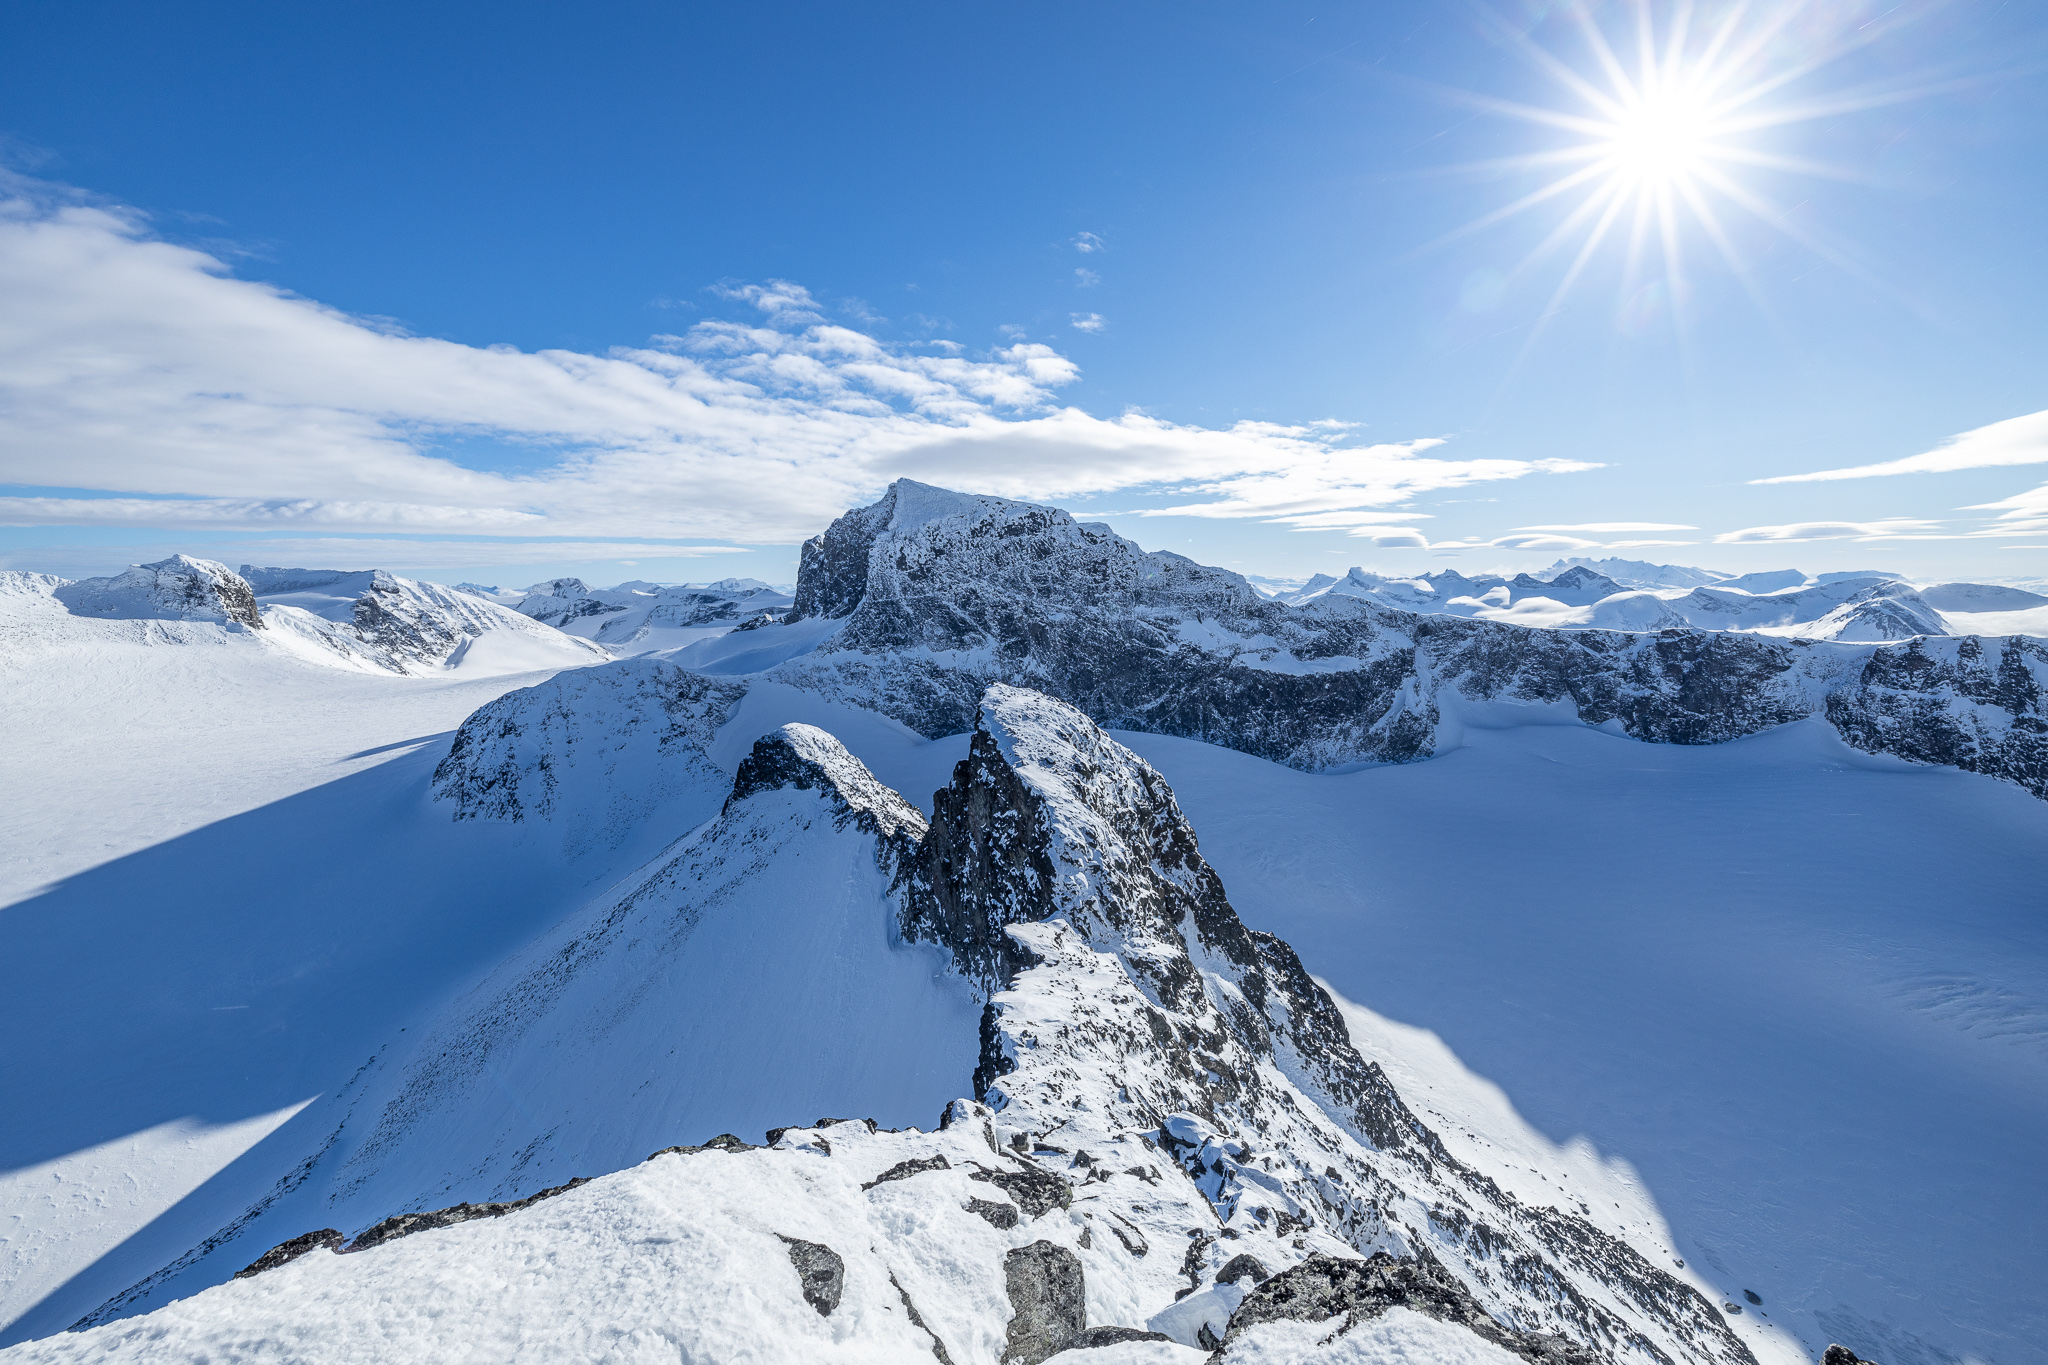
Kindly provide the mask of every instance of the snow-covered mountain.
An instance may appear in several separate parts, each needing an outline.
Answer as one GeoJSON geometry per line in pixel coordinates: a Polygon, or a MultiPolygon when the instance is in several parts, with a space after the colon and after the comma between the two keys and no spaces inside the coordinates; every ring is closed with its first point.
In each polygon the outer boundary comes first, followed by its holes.
{"type": "Polygon", "coordinates": [[[580,665],[608,658],[609,654],[563,632],[538,625],[528,615],[438,584],[404,578],[384,572],[278,568],[242,565],[240,575],[254,591],[267,623],[281,635],[288,634],[323,648],[346,663],[406,674],[428,669],[470,668],[501,672],[580,665]]]}
{"type": "Polygon", "coordinates": [[[757,579],[729,578],[702,585],[663,586],[645,582],[629,582],[612,589],[593,589],[579,579],[565,578],[534,585],[513,605],[523,614],[599,644],[617,657],[669,650],[768,623],[791,607],[791,595],[757,579]]]}
{"type": "Polygon", "coordinates": [[[151,1316],[17,1349],[21,1360],[237,1358],[253,1342],[322,1340],[324,1359],[376,1354],[393,1319],[411,1321],[405,1355],[434,1358],[484,1339],[590,1339],[588,1309],[526,1292],[507,1257],[578,1258],[598,1280],[650,1242],[693,1271],[690,1297],[646,1293],[628,1312],[633,1332],[724,1360],[751,1334],[759,1357],[882,1358],[912,1349],[959,1361],[1039,1361],[1099,1329],[1257,1360],[1328,1359],[1322,1339],[1405,1329],[1490,1360],[1754,1362],[1752,1345],[1650,1229],[1565,1188],[1532,1205],[1454,1154],[1351,1043],[1343,1015],[1283,942],[1244,928],[1160,774],[1073,709],[1038,693],[997,686],[930,823],[820,729],[792,724],[760,740],[740,767],[719,817],[468,993],[416,1040],[374,1060],[346,1102],[329,1106],[333,1136],[243,1216],[95,1316],[146,1306],[220,1257],[275,1265],[151,1316]],[[727,1138],[569,1189],[575,1168],[617,1169],[711,1113],[767,1114],[793,1094],[895,1114],[940,1112],[938,1133],[843,1121],[775,1128],[764,1151],[727,1138]],[[345,1260],[295,1226],[269,1259],[246,1251],[295,1215],[355,1228],[345,1260]],[[409,1216],[458,1196],[498,1196],[522,1184],[550,1190],[544,1206],[409,1216]],[[394,1239],[492,1215],[506,1221],[490,1250],[437,1233],[400,1252],[394,1239]],[[728,1094],[706,1096],[667,1058],[716,1055],[728,1094]],[[443,1315],[448,1256],[466,1287],[459,1316],[443,1315]],[[439,1241],[442,1273],[421,1274],[426,1241],[439,1241]],[[819,1332],[852,1290],[848,1322],[819,1332]],[[975,1098],[936,1098],[971,1080],[975,1098]]]}
{"type": "MultiPolygon", "coordinates": [[[[1313,771],[1360,761],[1414,761],[1453,746],[1474,704],[1538,707],[1657,743],[1720,743],[1810,716],[1824,718],[1856,747],[1993,774],[2048,797],[2048,751],[2040,737],[2048,644],[2029,638],[1913,638],[1887,646],[1693,629],[1560,631],[1394,609],[1372,598],[1326,591],[1295,605],[1263,597],[1238,576],[1165,552],[1146,553],[1102,526],[1077,523],[1060,510],[946,492],[903,480],[875,506],[849,513],[805,547],[794,607],[780,622],[620,668],[616,685],[667,714],[680,677],[748,677],[889,717],[930,738],[967,731],[986,686],[1001,681],[1045,690],[1115,727],[1195,738],[1313,771]]],[[[621,725],[608,711],[584,714],[555,694],[583,684],[566,679],[501,702],[452,753],[441,793],[465,812],[485,801],[516,806],[546,799],[527,787],[538,776],[553,784],[607,733],[621,750],[664,741],[664,725],[621,725]]]]}
{"type": "Polygon", "coordinates": [[[1799,570],[1753,573],[1688,587],[1668,585],[1671,578],[1708,577],[1708,571],[1609,560],[1613,578],[1584,563],[1554,569],[1552,575],[1468,576],[1449,570],[1407,578],[1380,576],[1355,567],[1343,579],[1323,574],[1279,599],[1296,606],[1329,595],[1360,597],[1399,609],[1559,629],[1661,630],[1678,627],[1765,633],[1797,638],[1871,642],[1926,636],[1978,634],[2048,635],[2048,597],[2010,586],[1952,583],[1915,586],[1891,574],[1824,574],[1813,580],[1799,570]]]}
{"type": "MultiPolygon", "coordinates": [[[[20,1360],[535,1358],[1040,1360],[1065,1343],[1083,1360],[1322,1360],[1796,1361],[1837,1336],[1893,1365],[2038,1362],[2048,1329],[2024,1267],[2040,1263],[2037,1047],[2048,1012],[2048,949],[2033,911],[2048,863],[2041,645],[1966,636],[1860,644],[1703,629],[1555,631],[1324,592],[1295,604],[1045,508],[902,483],[806,545],[798,591],[778,620],[554,677],[482,705],[446,740],[426,721],[333,746],[353,775],[94,868],[9,910],[0,1028],[36,1041],[1,1058],[24,1115],[0,1180],[20,1360]],[[1443,1043],[1484,1053],[1514,1101],[1460,1067],[1443,1043]]],[[[254,698],[202,720],[284,738],[317,701],[268,713],[254,698]]],[[[338,687],[423,690],[433,679],[325,670],[338,687]]],[[[50,761],[34,780],[75,809],[86,778],[50,761]]],[[[136,706],[93,704],[118,747],[136,706]]],[[[347,584],[262,583],[353,603],[347,584]]],[[[100,802],[136,811],[140,794],[104,784],[100,802]]],[[[42,725],[76,723],[46,686],[42,725]]]]}
{"type": "Polygon", "coordinates": [[[351,670],[405,675],[454,671],[483,676],[582,666],[610,658],[606,651],[468,593],[385,573],[228,566],[180,554],[112,576],[79,580],[16,572],[0,574],[0,647],[13,652],[58,652],[91,645],[198,644],[281,652],[311,663],[351,670]]]}

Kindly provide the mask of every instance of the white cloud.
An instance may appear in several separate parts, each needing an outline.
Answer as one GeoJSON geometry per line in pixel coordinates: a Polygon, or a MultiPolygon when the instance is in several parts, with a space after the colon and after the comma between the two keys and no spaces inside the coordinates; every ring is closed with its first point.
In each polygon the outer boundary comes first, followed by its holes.
{"type": "Polygon", "coordinates": [[[1999,512],[1993,526],[1975,532],[1981,536],[2033,535],[2048,531],[2048,483],[1992,503],[1972,505],[1968,510],[1986,510],[1999,512]]]}
{"type": "Polygon", "coordinates": [[[1084,288],[1090,288],[1099,285],[1102,277],[1097,272],[1084,268],[1076,268],[1074,272],[1077,287],[1084,288]]]}
{"type": "Polygon", "coordinates": [[[1817,521],[1745,528],[1715,535],[1713,541],[1718,544],[1787,543],[1834,539],[1855,539],[1859,540],[1945,538],[1930,534],[1939,523],[1905,518],[1890,518],[1872,522],[1817,521]]]}
{"type": "Polygon", "coordinates": [[[1693,526],[1678,524],[1637,522],[1604,522],[1600,523],[1534,525],[1515,528],[1519,531],[1581,532],[1611,533],[1630,532],[1685,531],[1699,529],[1693,526]]]}
{"type": "Polygon", "coordinates": [[[202,530],[254,530],[269,526],[305,526],[336,530],[358,529],[466,531],[480,533],[515,533],[522,529],[545,529],[548,518],[536,513],[500,508],[473,508],[333,500],[268,500],[245,499],[0,497],[0,526],[17,527],[44,525],[93,526],[157,525],[202,530]]]}
{"type": "Polygon", "coordinates": [[[1150,516],[1250,517],[1309,530],[1348,529],[1353,536],[1374,537],[1373,525],[1391,519],[1382,509],[1398,506],[1423,493],[1540,473],[1579,472],[1600,466],[1579,461],[1485,459],[1458,461],[1422,457],[1445,442],[1439,437],[1361,447],[1332,447],[1321,430],[1240,421],[1230,435],[1269,444],[1276,455],[1264,468],[1191,484],[1189,491],[1209,500],[1146,511],[1150,516]]]}
{"type": "Polygon", "coordinates": [[[1087,333],[1100,333],[1107,325],[1107,320],[1099,313],[1090,312],[1070,314],[1070,324],[1074,329],[1087,333]]]}
{"type": "Polygon", "coordinates": [[[224,548],[238,556],[236,563],[264,563],[280,567],[387,567],[429,569],[489,565],[539,564],[623,561],[630,559],[693,559],[752,552],[742,547],[651,543],[546,541],[421,541],[397,539],[293,537],[237,542],[224,548]]]}
{"type": "Polygon", "coordinates": [[[1494,539],[1489,544],[1496,548],[1530,550],[1546,550],[1573,551],[1601,547],[1601,542],[1556,534],[1515,534],[1494,539]]]}
{"type": "Polygon", "coordinates": [[[363,569],[371,568],[456,578],[485,566],[550,565],[693,559],[757,552],[740,547],[627,542],[536,540],[496,541],[321,537],[280,537],[211,542],[187,538],[161,543],[42,545],[0,551],[0,568],[20,568],[80,577],[112,573],[123,563],[150,562],[181,551],[220,560],[231,565],[254,564],[277,567],[363,569]]]}
{"type": "Polygon", "coordinates": [[[1071,242],[1076,250],[1084,254],[1090,254],[1106,250],[1106,245],[1100,236],[1092,232],[1080,232],[1071,242]]]}
{"type": "Polygon", "coordinates": [[[233,275],[219,259],[153,238],[134,216],[15,180],[0,201],[0,483],[119,492],[115,498],[19,497],[0,501],[0,522],[224,529],[299,528],[789,542],[805,538],[900,475],[1018,498],[1055,499],[1141,487],[1183,498],[1176,514],[1256,518],[1357,534],[1406,514],[1392,509],[1428,490],[1595,467],[1574,461],[1446,460],[1428,454],[1440,440],[1341,448],[1342,424],[1239,423],[1224,430],[1170,423],[1135,413],[1103,420],[1056,401],[1079,367],[1051,347],[1018,339],[986,352],[893,345],[829,321],[806,289],[784,281],[719,287],[714,294],[754,309],[754,321],[710,320],[642,347],[597,354],[470,346],[408,334],[233,275]],[[514,448],[526,473],[504,474],[450,456],[495,445],[514,448]]]}
{"type": "Polygon", "coordinates": [[[1933,451],[1886,462],[1752,480],[1753,485],[1850,479],[1927,472],[1944,472],[1974,468],[2048,463],[2048,410],[1997,422],[1952,437],[1933,451]]]}

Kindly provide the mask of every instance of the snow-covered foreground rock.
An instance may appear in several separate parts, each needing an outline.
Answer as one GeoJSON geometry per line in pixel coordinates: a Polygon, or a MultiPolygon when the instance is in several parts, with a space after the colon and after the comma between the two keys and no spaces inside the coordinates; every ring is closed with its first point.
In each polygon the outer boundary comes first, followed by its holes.
{"type": "Polygon", "coordinates": [[[1750,1361],[1785,1349],[1760,1323],[1744,1340],[1654,1234],[1572,1197],[1525,1201],[1456,1157],[1351,1043],[1341,1014],[1283,942],[1244,929],[1160,776],[1072,708],[1030,691],[997,687],[930,825],[819,729],[790,725],[754,746],[720,815],[574,929],[469,993],[361,1098],[363,1114],[212,1239],[94,1315],[133,1311],[218,1259],[240,1263],[292,1214],[338,1213],[351,1255],[323,1248],[151,1315],[15,1349],[14,1359],[430,1359],[498,1341],[512,1358],[792,1359],[892,1359],[913,1347],[955,1361],[1039,1361],[1104,1326],[1260,1360],[1317,1359],[1333,1332],[1364,1361],[1375,1333],[1446,1334],[1472,1359],[1750,1361]],[[682,1150],[488,1221],[373,1222],[360,1208],[403,1187],[377,1168],[404,1165],[417,1193],[387,1212],[407,1214],[467,1185],[546,1179],[564,1159],[608,1157],[568,1128],[602,1096],[604,1126],[643,1140],[676,1117],[673,1091],[730,1063],[740,1077],[811,1053],[820,1073],[783,1077],[784,1094],[846,1096],[847,1067],[914,1076],[889,1048],[966,1069],[979,1101],[954,1100],[939,1134],[873,1131],[863,1122],[773,1131],[770,1151],[682,1150]],[[816,879],[873,889],[796,909],[832,933],[773,924],[778,872],[834,846],[865,847],[860,866],[816,879]],[[890,1005],[811,985],[813,958],[848,966],[844,985],[880,985],[890,1005]],[[773,957],[717,938],[736,931],[780,940],[773,957]],[[989,1002],[971,1039],[973,1011],[943,1012],[970,993],[989,1002]],[[1381,1321],[1394,1306],[1427,1314],[1435,1327],[1381,1321]],[[769,970],[757,983],[730,974],[752,958],[769,970]],[[915,969],[930,943],[951,965],[915,969]],[[889,988],[890,953],[914,974],[889,988]],[[1282,1324],[1320,1323],[1313,1342],[1282,1324]],[[633,1052],[600,1063],[605,1042],[633,1052]]]}

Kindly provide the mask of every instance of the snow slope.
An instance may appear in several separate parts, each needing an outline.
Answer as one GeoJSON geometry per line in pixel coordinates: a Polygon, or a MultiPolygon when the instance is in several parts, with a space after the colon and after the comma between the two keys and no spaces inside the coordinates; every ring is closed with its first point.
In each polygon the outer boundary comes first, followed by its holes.
{"type": "Polygon", "coordinates": [[[480,704],[547,674],[398,676],[311,664],[217,620],[82,620],[50,595],[55,580],[0,596],[0,775],[8,856],[0,861],[0,990],[0,1091],[0,1323],[55,1295],[51,1312],[7,1331],[54,1331],[135,1276],[121,1256],[154,1257],[145,1231],[196,1198],[305,1104],[356,1069],[392,1018],[514,948],[560,911],[583,875],[496,827],[449,828],[429,817],[425,783],[449,733],[480,704]]]}

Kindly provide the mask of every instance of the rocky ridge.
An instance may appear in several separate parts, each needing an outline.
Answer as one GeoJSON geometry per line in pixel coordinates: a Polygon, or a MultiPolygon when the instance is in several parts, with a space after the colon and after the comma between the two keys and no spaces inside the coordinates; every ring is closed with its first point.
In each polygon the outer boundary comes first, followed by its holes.
{"type": "MultiPolygon", "coordinates": [[[[420,1047],[424,1070],[342,1127],[373,1130],[335,1173],[356,1183],[412,1132],[461,1132],[446,1080],[495,1047],[492,1075],[521,1078],[513,1047],[540,1058],[640,998],[678,950],[707,951],[686,933],[747,886],[816,855],[795,831],[819,820],[885,892],[873,909],[904,951],[941,947],[949,975],[983,1002],[973,1096],[946,1105],[937,1133],[828,1121],[771,1130],[763,1148],[731,1138],[658,1152],[642,1167],[512,1200],[383,1213],[342,1248],[333,1226],[291,1239],[248,1265],[249,1278],[70,1339],[99,1359],[174,1359],[179,1333],[219,1312],[242,1334],[301,1333],[315,1305],[374,1301],[392,1322],[443,1279],[517,1287],[519,1263],[604,1264],[630,1250],[634,1285],[690,1247],[691,1297],[648,1291],[605,1309],[607,1327],[665,1313],[658,1340],[831,1328],[830,1339],[889,1357],[1031,1365],[1064,1351],[1157,1340],[1247,1360],[1310,1360],[1274,1335],[1315,1318],[1318,1338],[1369,1331],[1397,1307],[1527,1360],[1747,1364],[1755,1358],[1696,1284],[1581,1208],[1529,1206],[1459,1162],[1351,1044],[1341,1015],[1284,942],[1245,929],[1163,778],[1073,707],[1031,690],[998,685],[983,697],[969,754],[926,820],[819,728],[789,724],[756,742],[731,784],[724,813],[643,872],[559,947],[547,944],[420,1047]],[[536,1020],[568,1001],[591,1021],[535,1035],[536,1020]],[[633,962],[634,977],[605,976],[604,962],[633,962]]],[[[462,1306],[522,1334],[577,1331],[589,1307],[503,1287],[462,1306]]],[[[633,1125],[637,1090],[607,1099],[606,1126],[633,1125]]],[[[220,1245],[227,1257],[285,1215],[276,1214],[220,1245]]],[[[140,1285],[114,1312],[146,1307],[157,1291],[140,1285]]],[[[527,1074],[520,1111],[547,1101],[527,1074]]],[[[828,1031],[817,1046],[854,1046],[828,1031]]]]}

